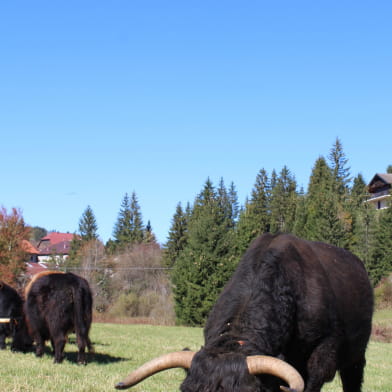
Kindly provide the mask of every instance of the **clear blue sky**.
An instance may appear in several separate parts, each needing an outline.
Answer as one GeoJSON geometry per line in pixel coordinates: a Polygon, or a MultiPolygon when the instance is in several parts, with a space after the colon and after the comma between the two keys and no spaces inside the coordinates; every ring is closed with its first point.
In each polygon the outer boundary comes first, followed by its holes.
{"type": "Polygon", "coordinates": [[[166,1],[40,1],[16,0],[0,2],[0,99],[1,169],[0,206],[21,208],[26,223],[51,230],[76,232],[80,218],[88,205],[93,209],[102,241],[111,237],[124,194],[136,192],[145,224],[149,219],[160,243],[165,241],[177,203],[193,202],[208,177],[217,185],[222,176],[227,185],[234,181],[241,205],[250,193],[259,169],[280,171],[285,164],[306,190],[313,165],[320,155],[327,157],[336,137],[340,137],[353,177],[361,172],[367,182],[392,163],[392,3],[388,1],[166,1]]]}

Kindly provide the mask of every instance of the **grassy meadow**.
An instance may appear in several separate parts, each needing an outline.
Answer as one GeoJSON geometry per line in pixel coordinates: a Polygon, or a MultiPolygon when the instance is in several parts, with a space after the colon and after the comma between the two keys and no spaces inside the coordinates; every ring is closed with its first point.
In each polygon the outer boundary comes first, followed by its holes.
{"type": "MultiPolygon", "coordinates": [[[[48,346],[47,353],[41,358],[36,358],[33,353],[12,353],[9,349],[0,351],[0,390],[8,392],[40,392],[44,391],[63,392],[92,392],[115,391],[114,385],[133,369],[151,358],[171,351],[175,351],[187,347],[193,350],[198,350],[202,344],[202,328],[194,328],[132,324],[122,324],[94,323],[90,335],[95,347],[95,354],[89,357],[89,362],[87,366],[77,366],[76,361],[76,354],[75,335],[70,335],[70,341],[65,347],[66,357],[63,363],[59,365],[55,365],[48,346]]],[[[363,392],[392,392],[392,344],[375,341],[371,341],[368,349],[367,362],[363,392]]],[[[180,369],[166,371],[155,375],[130,390],[137,392],[165,392],[178,391],[181,381],[184,377],[184,372],[180,369]]],[[[324,385],[323,392],[342,392],[340,379],[336,376],[334,382],[324,385]]],[[[375,316],[376,322],[392,324],[392,311],[375,316]]]]}

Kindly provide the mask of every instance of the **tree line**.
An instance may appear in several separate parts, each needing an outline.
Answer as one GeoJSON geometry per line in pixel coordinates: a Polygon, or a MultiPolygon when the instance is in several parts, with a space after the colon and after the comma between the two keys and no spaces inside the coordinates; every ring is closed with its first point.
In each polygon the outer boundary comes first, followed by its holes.
{"type": "MultiPolygon", "coordinates": [[[[199,325],[203,323],[218,294],[231,275],[240,259],[252,240],[263,233],[288,232],[309,240],[321,241],[348,249],[363,260],[374,285],[392,271],[392,208],[379,211],[366,202],[367,186],[362,174],[352,177],[341,141],[337,138],[329,151],[327,158],[320,156],[313,165],[307,190],[299,189],[294,175],[286,165],[277,173],[274,169],[270,174],[263,168],[257,173],[254,185],[244,204],[240,205],[235,185],[226,186],[222,178],[216,186],[208,177],[192,203],[178,204],[174,213],[166,243],[161,246],[157,243],[150,222],[144,225],[136,193],[125,194],[113,231],[113,237],[105,245],[99,240],[97,223],[92,209],[89,205],[81,216],[78,229],[72,243],[70,257],[61,261],[53,260],[55,267],[78,272],[88,278],[96,294],[96,310],[120,315],[124,313],[131,316],[172,315],[180,324],[199,325]]],[[[3,235],[4,223],[0,227],[0,274],[7,270],[6,238],[13,234],[3,235]]],[[[13,267],[12,277],[21,272],[13,267]]],[[[386,171],[392,174],[392,165],[386,171]]],[[[22,229],[20,235],[26,235],[22,229]]]]}

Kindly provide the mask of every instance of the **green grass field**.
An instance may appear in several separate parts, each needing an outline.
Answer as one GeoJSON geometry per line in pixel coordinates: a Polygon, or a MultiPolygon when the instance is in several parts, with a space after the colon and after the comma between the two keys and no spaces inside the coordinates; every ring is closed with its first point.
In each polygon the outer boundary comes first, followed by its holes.
{"type": "MultiPolygon", "coordinates": [[[[95,355],[90,358],[88,366],[77,366],[76,361],[76,354],[77,348],[74,342],[74,334],[70,338],[70,342],[65,346],[66,357],[63,363],[55,365],[48,346],[47,354],[42,358],[36,358],[33,353],[24,354],[12,353],[9,349],[0,351],[0,391],[11,392],[40,392],[44,391],[63,392],[86,392],[115,391],[114,385],[133,369],[151,358],[167,352],[174,351],[187,347],[193,350],[198,350],[202,344],[202,328],[196,328],[152,326],[148,325],[130,325],[94,323],[90,335],[95,347],[95,355]]],[[[363,392],[392,392],[392,345],[387,343],[372,342],[369,346],[367,358],[367,364],[363,392]]],[[[167,392],[178,391],[181,381],[184,377],[184,370],[176,369],[156,374],[130,390],[137,392],[167,392]]],[[[323,392],[334,392],[341,391],[340,381],[337,376],[333,382],[324,386],[323,392]]]]}

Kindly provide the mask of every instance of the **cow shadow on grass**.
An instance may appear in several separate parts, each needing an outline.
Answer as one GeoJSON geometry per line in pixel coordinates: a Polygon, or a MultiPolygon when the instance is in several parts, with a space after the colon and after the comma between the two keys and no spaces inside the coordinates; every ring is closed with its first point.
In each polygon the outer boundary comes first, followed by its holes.
{"type": "MultiPolygon", "coordinates": [[[[129,360],[129,358],[125,358],[109,355],[111,354],[97,352],[94,350],[90,352],[86,349],[86,354],[87,366],[89,363],[104,364],[108,364],[120,362],[129,360]]],[[[76,343],[71,340],[66,345],[64,351],[64,362],[67,362],[76,364],[78,355],[76,343]],[[68,351],[66,350],[68,345],[68,351]],[[75,351],[69,351],[71,350],[77,350],[75,351]]],[[[44,348],[44,355],[49,357],[54,358],[54,353],[51,345],[47,343],[44,348]]],[[[28,351],[31,352],[35,352],[35,347],[28,351]]],[[[94,341],[93,343],[93,349],[94,347],[94,341]]]]}
{"type": "MultiPolygon", "coordinates": [[[[114,363],[128,360],[127,358],[117,357],[104,353],[90,352],[92,353],[87,353],[86,357],[87,361],[87,365],[90,363],[94,363],[102,365],[114,363]]],[[[77,363],[77,352],[66,352],[65,351],[64,356],[65,354],[64,361],[67,361],[71,363],[77,363]]]]}

